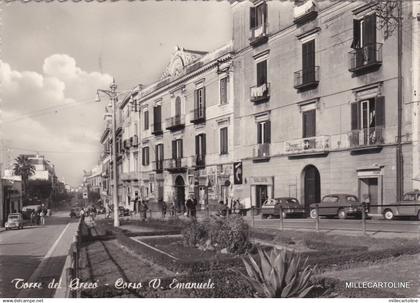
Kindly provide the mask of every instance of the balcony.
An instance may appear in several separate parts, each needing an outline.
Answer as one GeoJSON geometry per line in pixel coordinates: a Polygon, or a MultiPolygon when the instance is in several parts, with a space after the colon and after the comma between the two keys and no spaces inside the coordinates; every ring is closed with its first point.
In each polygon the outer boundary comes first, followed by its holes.
{"type": "Polygon", "coordinates": [[[330,148],[330,136],[319,136],[317,137],[311,137],[298,139],[294,140],[290,140],[285,142],[284,152],[288,155],[289,158],[298,157],[313,156],[317,156],[328,155],[330,148]]]}
{"type": "Polygon", "coordinates": [[[130,138],[131,140],[131,146],[133,147],[137,147],[138,145],[138,137],[139,136],[135,135],[130,138]]]}
{"type": "Polygon", "coordinates": [[[191,118],[190,122],[196,124],[205,122],[206,116],[206,109],[205,107],[201,107],[199,108],[195,108],[195,109],[191,111],[191,118]]]}
{"type": "Polygon", "coordinates": [[[384,137],[384,127],[373,127],[371,128],[367,128],[359,130],[354,130],[349,133],[349,145],[352,151],[358,151],[376,149],[380,149],[385,142],[384,137]]]}
{"type": "Polygon", "coordinates": [[[267,24],[265,23],[263,23],[254,28],[251,29],[251,37],[249,38],[250,44],[252,47],[256,47],[267,42],[268,40],[268,36],[266,31],[267,29],[267,24]]]}
{"type": "Polygon", "coordinates": [[[152,127],[152,134],[156,136],[161,135],[163,134],[162,125],[162,123],[160,122],[156,123],[154,123],[152,127]]]}
{"type": "Polygon", "coordinates": [[[183,115],[177,115],[166,119],[166,129],[171,130],[169,131],[174,131],[182,129],[185,127],[185,116],[183,115]]]}
{"type": "Polygon", "coordinates": [[[319,82],[319,66],[314,66],[314,68],[305,70],[300,70],[294,73],[294,88],[298,90],[298,91],[302,91],[310,89],[312,89],[318,86],[319,82]]]}
{"type": "Polygon", "coordinates": [[[254,86],[250,88],[250,101],[257,104],[258,103],[266,102],[269,100],[270,96],[270,83],[265,83],[263,84],[258,86],[254,86]]]}
{"type": "Polygon", "coordinates": [[[317,17],[318,13],[318,9],[316,3],[312,0],[308,0],[303,4],[299,6],[295,6],[294,9],[294,23],[298,25],[300,25],[315,19],[317,17]]]}
{"type": "Polygon", "coordinates": [[[194,155],[193,158],[193,165],[197,170],[200,169],[205,168],[206,164],[205,159],[206,159],[206,155],[205,154],[203,155],[194,155]]]}
{"type": "Polygon", "coordinates": [[[162,159],[158,160],[157,159],[154,163],[155,169],[154,169],[156,173],[162,173],[163,171],[164,164],[164,160],[162,159]]]}
{"type": "Polygon", "coordinates": [[[261,143],[263,144],[258,144],[254,147],[253,152],[253,161],[256,162],[261,162],[268,161],[270,158],[270,143],[261,143]]]}
{"type": "Polygon", "coordinates": [[[356,48],[349,52],[350,62],[350,66],[349,71],[357,75],[374,71],[378,70],[382,63],[382,49],[383,43],[375,43],[369,44],[364,46],[360,48],[356,48]]]}
{"type": "Polygon", "coordinates": [[[187,158],[178,158],[174,159],[168,159],[163,162],[165,162],[164,165],[165,169],[172,173],[185,172],[187,169],[187,158]]]}

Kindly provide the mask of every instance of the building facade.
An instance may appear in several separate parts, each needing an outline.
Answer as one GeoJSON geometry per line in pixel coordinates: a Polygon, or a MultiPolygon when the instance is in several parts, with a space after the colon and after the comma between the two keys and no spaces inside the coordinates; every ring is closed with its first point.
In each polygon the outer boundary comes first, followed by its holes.
{"type": "MultiPolygon", "coordinates": [[[[234,140],[235,158],[243,165],[243,183],[234,186],[235,196],[243,199],[249,197],[253,206],[259,207],[267,197],[296,196],[307,209],[311,203],[319,201],[322,195],[342,192],[356,195],[361,199],[369,199],[372,206],[396,202],[396,156],[398,128],[398,105],[397,32],[389,35],[380,26],[380,19],[375,12],[375,6],[365,2],[335,1],[256,1],[233,2],[232,7],[233,16],[234,82],[234,120],[235,136],[234,140]]],[[[413,106],[412,45],[414,36],[412,22],[403,22],[403,91],[401,135],[403,184],[405,192],[415,187],[413,161],[418,166],[419,152],[413,153],[413,138],[419,129],[413,127],[413,106]]],[[[413,2],[403,0],[403,19],[412,21],[413,2]]]]}
{"type": "Polygon", "coordinates": [[[228,200],[232,193],[233,134],[233,79],[231,43],[210,53],[188,50],[177,47],[160,80],[149,85],[136,87],[119,105],[122,117],[122,125],[123,159],[121,179],[124,185],[122,202],[131,209],[136,209],[133,201],[136,197],[153,203],[158,201],[175,202],[177,209],[183,209],[185,201],[190,194],[195,195],[201,207],[212,206],[220,200],[228,200]]]}

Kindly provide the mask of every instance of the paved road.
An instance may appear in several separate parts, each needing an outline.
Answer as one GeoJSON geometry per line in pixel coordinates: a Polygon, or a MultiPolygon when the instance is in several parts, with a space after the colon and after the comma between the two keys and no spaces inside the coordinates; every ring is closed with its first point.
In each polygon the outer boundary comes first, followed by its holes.
{"type": "MultiPolygon", "coordinates": [[[[373,220],[366,220],[366,231],[373,233],[381,232],[394,233],[411,233],[420,235],[420,222],[416,221],[404,220],[387,221],[383,220],[373,220]]],[[[362,220],[356,219],[348,219],[344,220],[336,219],[327,219],[321,218],[320,220],[319,229],[322,231],[335,230],[362,231],[362,220]]],[[[306,218],[302,219],[298,218],[287,218],[283,220],[284,229],[296,229],[315,230],[315,220],[306,218]]],[[[280,219],[262,219],[259,217],[255,217],[254,220],[255,227],[263,227],[279,229],[281,225],[280,219]]],[[[252,225],[252,218],[247,217],[248,222],[252,225]]]]}
{"type": "Polygon", "coordinates": [[[0,297],[50,297],[54,294],[54,290],[49,290],[44,287],[42,291],[38,290],[19,290],[10,282],[17,277],[26,281],[34,279],[39,280],[44,283],[53,278],[59,279],[64,264],[68,249],[69,244],[77,226],[77,221],[71,221],[67,213],[56,213],[51,217],[46,218],[46,225],[42,226],[27,226],[22,230],[12,230],[0,232],[0,297]],[[44,265],[49,265],[47,271],[44,265]]]}

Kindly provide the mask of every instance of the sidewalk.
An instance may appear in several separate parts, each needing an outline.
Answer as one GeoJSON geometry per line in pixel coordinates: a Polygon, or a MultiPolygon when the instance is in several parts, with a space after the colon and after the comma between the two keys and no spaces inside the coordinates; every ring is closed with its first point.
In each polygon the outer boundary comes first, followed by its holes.
{"type": "MultiPolygon", "coordinates": [[[[57,289],[47,287],[51,281],[59,282],[63,269],[64,264],[71,244],[78,227],[78,222],[69,222],[66,226],[58,238],[44,257],[39,265],[28,280],[28,282],[40,282],[44,285],[42,289],[25,289],[20,292],[17,297],[20,298],[52,298],[57,289]]],[[[66,286],[61,283],[60,288],[64,288],[66,286]]]]}

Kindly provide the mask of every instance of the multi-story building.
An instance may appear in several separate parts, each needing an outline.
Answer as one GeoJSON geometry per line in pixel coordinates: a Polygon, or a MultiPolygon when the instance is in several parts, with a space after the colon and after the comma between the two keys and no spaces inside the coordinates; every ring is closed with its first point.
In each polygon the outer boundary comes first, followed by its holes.
{"type": "MultiPolygon", "coordinates": [[[[266,197],[295,196],[307,207],[325,194],[341,192],[354,194],[364,199],[368,198],[373,206],[396,201],[396,151],[398,147],[398,41],[396,31],[390,35],[380,28],[380,18],[376,13],[374,4],[361,1],[307,1],[245,1],[232,3],[233,20],[234,80],[234,136],[235,159],[243,164],[243,183],[235,186],[235,195],[241,198],[250,197],[253,205],[259,207],[266,197]]],[[[412,73],[412,49],[420,47],[412,45],[418,32],[418,19],[413,12],[413,1],[403,1],[402,69],[403,85],[401,136],[403,183],[405,191],[416,187],[413,171],[418,172],[419,153],[418,146],[413,154],[413,136],[418,137],[418,129],[413,122],[414,105],[418,100],[412,73]],[[417,31],[413,31],[413,22],[417,24],[417,31]]]]}
{"type": "Polygon", "coordinates": [[[103,148],[100,156],[100,160],[102,167],[101,181],[102,185],[100,191],[101,199],[106,203],[112,202],[111,182],[112,178],[111,152],[112,148],[112,133],[109,120],[108,119],[104,130],[101,136],[100,143],[102,144],[103,148]]]}
{"type": "Polygon", "coordinates": [[[215,204],[220,200],[227,200],[231,194],[233,153],[233,79],[231,43],[221,48],[209,53],[176,48],[169,63],[160,80],[149,85],[136,87],[129,96],[120,103],[120,108],[123,118],[123,144],[124,152],[123,171],[121,178],[125,185],[123,201],[132,208],[131,202],[136,194],[142,199],[153,201],[163,200],[169,202],[175,201],[177,208],[182,208],[188,194],[194,194],[202,206],[215,204]]]}

